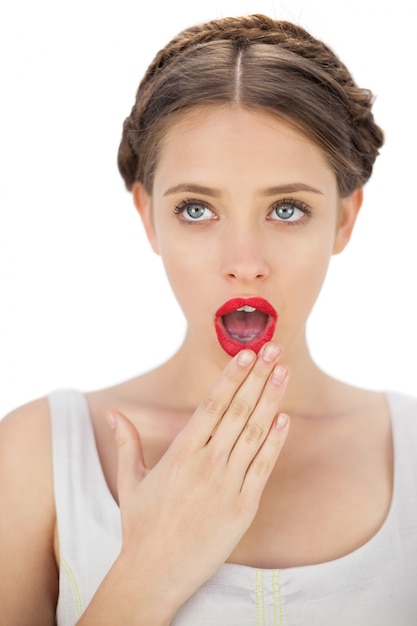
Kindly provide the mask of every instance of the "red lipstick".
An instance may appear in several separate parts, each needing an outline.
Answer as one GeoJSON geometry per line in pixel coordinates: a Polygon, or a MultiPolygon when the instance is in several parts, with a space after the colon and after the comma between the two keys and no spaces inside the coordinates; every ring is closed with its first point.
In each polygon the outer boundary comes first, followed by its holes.
{"type": "Polygon", "coordinates": [[[262,297],[252,297],[244,298],[240,297],[231,299],[224,303],[216,312],[214,321],[216,334],[220,345],[227,354],[233,356],[246,347],[257,353],[266,342],[272,339],[278,318],[278,314],[272,305],[262,297]]]}

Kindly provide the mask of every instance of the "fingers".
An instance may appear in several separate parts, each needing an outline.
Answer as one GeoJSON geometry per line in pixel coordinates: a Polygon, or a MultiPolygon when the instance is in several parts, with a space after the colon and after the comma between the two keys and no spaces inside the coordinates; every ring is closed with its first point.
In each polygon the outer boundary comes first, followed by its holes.
{"type": "Polygon", "coordinates": [[[229,459],[229,466],[238,468],[248,467],[263,444],[269,433],[272,425],[279,411],[279,407],[285,392],[288,380],[288,369],[282,365],[276,365],[272,371],[267,381],[263,392],[259,399],[259,401],[244,426],[231,452],[229,459]]]}
{"type": "Polygon", "coordinates": [[[185,430],[193,448],[199,449],[206,444],[219,424],[221,419],[228,409],[232,399],[249,374],[256,360],[256,354],[249,350],[243,350],[234,357],[226,366],[221,376],[217,379],[203,399],[197,410],[194,414],[185,430]]]}
{"type": "Polygon", "coordinates": [[[266,344],[249,371],[245,379],[235,393],[223,415],[210,441],[205,445],[219,467],[227,467],[228,472],[236,486],[241,492],[248,492],[253,501],[257,501],[276,462],[287,436],[289,420],[282,414],[278,420],[279,410],[287,385],[289,376],[288,369],[278,362],[280,350],[276,343],[266,344]]]}
{"type": "Polygon", "coordinates": [[[110,425],[114,431],[115,440],[117,445],[117,484],[119,504],[121,507],[127,497],[136,489],[139,482],[143,479],[147,472],[144,460],[140,438],[139,434],[135,427],[129,419],[119,411],[113,411],[109,418],[110,425]]]}
{"type": "MultiPolygon", "coordinates": [[[[227,457],[244,429],[249,439],[257,439],[258,434],[256,431],[258,426],[264,431],[269,429],[274,418],[278,411],[278,405],[283,393],[277,394],[276,389],[279,385],[266,384],[268,380],[280,354],[280,347],[274,343],[264,345],[250,373],[235,394],[230,403],[211,443],[216,445],[219,453],[221,449],[227,452],[227,457]],[[260,402],[260,409],[260,414],[265,413],[265,418],[257,424],[253,419],[255,409],[260,402]]],[[[265,438],[266,432],[258,436],[265,438]]]]}
{"type": "Polygon", "coordinates": [[[288,415],[281,413],[275,418],[269,431],[262,445],[250,464],[245,476],[241,489],[242,494],[248,496],[249,500],[260,496],[281,452],[287,437],[290,423],[288,415]]]}

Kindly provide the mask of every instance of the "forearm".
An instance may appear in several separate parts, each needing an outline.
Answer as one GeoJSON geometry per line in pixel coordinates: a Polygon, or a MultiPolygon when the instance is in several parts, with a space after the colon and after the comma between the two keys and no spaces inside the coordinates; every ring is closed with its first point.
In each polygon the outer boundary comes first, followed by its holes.
{"type": "Polygon", "coordinates": [[[76,626],[135,626],[169,626],[182,601],[176,597],[174,586],[167,583],[162,567],[155,567],[155,562],[151,563],[144,561],[138,568],[137,560],[128,555],[121,554],[103,581],[83,615],[76,626]]]}

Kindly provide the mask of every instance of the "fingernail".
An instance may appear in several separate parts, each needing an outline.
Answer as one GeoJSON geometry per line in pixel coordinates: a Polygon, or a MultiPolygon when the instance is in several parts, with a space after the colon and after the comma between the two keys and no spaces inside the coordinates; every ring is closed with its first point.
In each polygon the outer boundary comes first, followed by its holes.
{"type": "Polygon", "coordinates": [[[272,375],[272,381],[275,385],[279,385],[283,383],[287,375],[287,370],[284,366],[279,365],[274,368],[272,375]]]}
{"type": "Polygon", "coordinates": [[[274,361],[279,355],[280,351],[279,345],[272,343],[269,344],[265,345],[263,350],[262,353],[262,358],[264,361],[269,363],[274,361]]]}
{"type": "Polygon", "coordinates": [[[243,350],[238,353],[238,361],[239,365],[243,366],[247,366],[253,362],[255,356],[253,352],[249,350],[243,350]]]}
{"type": "Polygon", "coordinates": [[[289,420],[289,416],[284,413],[280,413],[282,414],[279,414],[275,422],[275,424],[276,428],[281,430],[285,428],[289,420]]]}

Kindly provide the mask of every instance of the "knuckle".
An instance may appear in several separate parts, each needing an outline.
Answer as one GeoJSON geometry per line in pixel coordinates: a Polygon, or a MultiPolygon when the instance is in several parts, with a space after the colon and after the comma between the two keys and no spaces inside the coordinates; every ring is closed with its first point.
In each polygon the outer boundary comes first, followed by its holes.
{"type": "Polygon", "coordinates": [[[180,465],[183,459],[188,457],[190,452],[190,447],[184,439],[180,440],[180,436],[178,436],[171,444],[167,451],[165,455],[173,466],[180,465]]]}
{"type": "Polygon", "coordinates": [[[259,424],[252,422],[248,422],[245,427],[244,432],[244,437],[248,443],[258,443],[262,439],[264,432],[263,428],[259,424]]]}
{"type": "Polygon", "coordinates": [[[239,370],[232,367],[229,367],[231,368],[227,368],[224,372],[224,375],[227,380],[235,385],[241,384],[242,380],[242,372],[239,370]]]}
{"type": "Polygon", "coordinates": [[[253,460],[252,464],[252,468],[255,474],[260,476],[264,476],[268,474],[270,469],[270,464],[268,460],[266,458],[262,457],[257,457],[253,460]]]}
{"type": "Polygon", "coordinates": [[[116,444],[119,449],[123,448],[127,446],[129,442],[129,437],[125,435],[118,435],[116,439],[116,444]]]}
{"type": "Polygon", "coordinates": [[[200,461],[196,464],[193,464],[192,477],[192,483],[198,487],[202,487],[210,482],[215,483],[219,475],[217,471],[220,467],[224,467],[226,458],[224,453],[221,449],[214,447],[209,447],[205,452],[205,454],[200,457],[200,461]]]}
{"type": "Polygon", "coordinates": [[[183,449],[179,449],[174,451],[169,460],[169,472],[170,478],[177,482],[183,479],[185,475],[189,471],[190,461],[190,456],[187,450],[183,449]]]}
{"type": "Polygon", "coordinates": [[[202,400],[201,406],[204,411],[210,415],[222,415],[224,411],[224,403],[220,400],[211,396],[207,396],[202,400]]]}
{"type": "Polygon", "coordinates": [[[209,451],[206,458],[206,465],[211,474],[213,469],[219,466],[224,461],[225,457],[224,451],[220,447],[212,446],[209,451]]]}
{"type": "Polygon", "coordinates": [[[250,413],[250,407],[247,402],[240,398],[234,398],[231,403],[229,409],[230,414],[232,418],[239,419],[246,418],[250,413]]]}

